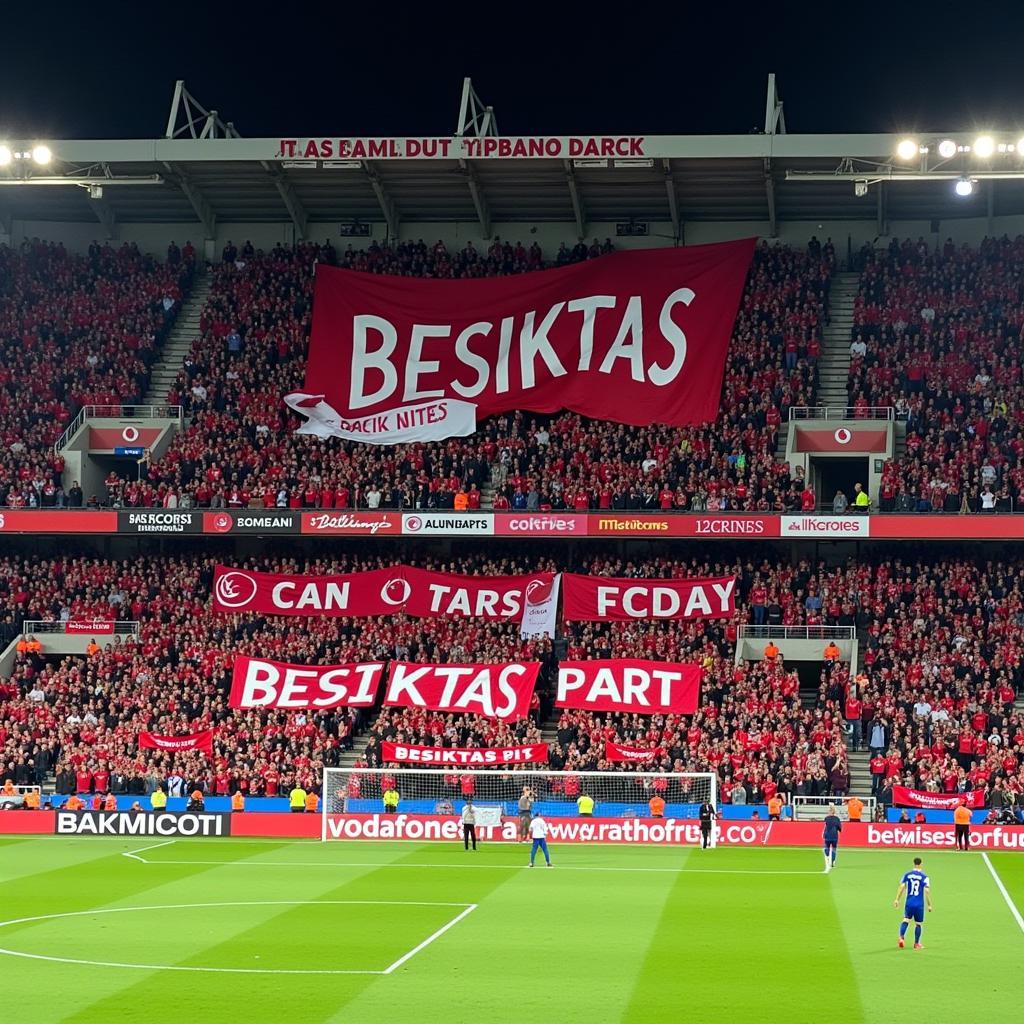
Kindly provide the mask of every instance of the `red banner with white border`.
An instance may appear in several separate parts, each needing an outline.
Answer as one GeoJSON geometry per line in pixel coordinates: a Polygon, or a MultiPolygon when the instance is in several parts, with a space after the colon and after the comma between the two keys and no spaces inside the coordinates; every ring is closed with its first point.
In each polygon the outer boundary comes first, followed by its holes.
{"type": "Polygon", "coordinates": [[[506,622],[523,622],[524,611],[538,605],[536,618],[542,624],[551,618],[546,610],[557,593],[557,574],[545,572],[516,576],[471,576],[436,572],[400,565],[385,569],[337,575],[274,574],[219,565],[215,568],[213,591],[215,611],[232,613],[243,611],[289,616],[370,617],[401,613],[420,618],[459,616],[506,622]]]}
{"type": "Polygon", "coordinates": [[[678,619],[729,618],[735,614],[734,597],[736,579],[732,577],[681,579],[619,578],[565,573],[564,578],[563,616],[566,621],[627,621],[637,619],[678,619]]]}
{"type": "Polygon", "coordinates": [[[679,426],[708,422],[717,416],[726,354],[755,243],[755,239],[706,245],[621,252],[561,268],[512,277],[437,280],[370,274],[320,265],[316,269],[312,331],[304,392],[286,397],[288,405],[310,416],[301,430],[327,436],[359,436],[376,443],[436,439],[472,432],[462,420],[474,406],[476,419],[515,410],[550,412],[567,409],[598,419],[645,425],[655,422],[679,426]]]}
{"type": "Polygon", "coordinates": [[[562,661],[559,666],[555,707],[604,712],[625,712],[645,714],[694,714],[698,707],[702,668],[695,664],[658,662],[632,659],[596,659],[585,661],[562,661]]]}
{"type": "Polygon", "coordinates": [[[358,663],[334,665],[297,665],[237,655],[234,660],[229,704],[233,708],[325,709],[339,707],[369,707],[374,704],[383,674],[383,663],[358,663]]]}
{"type": "Polygon", "coordinates": [[[198,751],[212,756],[213,746],[214,730],[210,729],[197,733],[174,737],[159,735],[145,731],[138,733],[139,749],[155,749],[170,752],[181,752],[198,751]]]}
{"type": "Polygon", "coordinates": [[[518,720],[527,716],[540,668],[540,662],[505,663],[501,664],[428,665],[394,661],[391,665],[384,701],[384,705],[409,707],[453,713],[479,714],[492,719],[518,720]]]}
{"type": "Polygon", "coordinates": [[[902,786],[893,786],[893,802],[894,806],[921,808],[952,810],[961,805],[974,809],[982,808],[986,805],[984,791],[977,790],[956,794],[944,794],[917,790],[902,786]]]}
{"type": "Polygon", "coordinates": [[[380,745],[382,762],[389,763],[434,766],[487,767],[532,763],[547,763],[549,759],[548,744],[542,743],[526,746],[482,748],[451,748],[404,744],[384,740],[380,745]]]}
{"type": "Polygon", "coordinates": [[[665,750],[660,747],[651,748],[618,743],[608,740],[605,744],[605,751],[604,756],[607,761],[614,763],[644,763],[665,757],[665,750]]]}

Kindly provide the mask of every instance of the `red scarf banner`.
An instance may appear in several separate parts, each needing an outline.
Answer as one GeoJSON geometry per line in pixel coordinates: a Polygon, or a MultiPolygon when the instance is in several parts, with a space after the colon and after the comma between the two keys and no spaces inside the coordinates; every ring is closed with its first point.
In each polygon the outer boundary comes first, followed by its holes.
{"type": "Polygon", "coordinates": [[[693,714],[697,711],[702,670],[699,665],[626,659],[565,661],[560,662],[555,707],[609,712],[618,711],[646,714],[693,714]]]}
{"type": "Polygon", "coordinates": [[[382,741],[380,748],[382,761],[386,763],[480,767],[532,763],[548,763],[548,745],[544,743],[527,746],[484,748],[449,748],[414,745],[382,741]]]}
{"type": "Polygon", "coordinates": [[[953,810],[962,803],[969,808],[977,809],[985,807],[984,791],[978,790],[952,794],[936,793],[917,790],[902,786],[893,786],[893,802],[895,806],[920,808],[953,810]]]}
{"type": "Polygon", "coordinates": [[[566,621],[626,621],[636,619],[676,619],[729,618],[735,614],[734,598],[735,581],[733,577],[683,579],[650,579],[616,578],[563,573],[563,616],[566,621]]]}
{"type": "Polygon", "coordinates": [[[516,720],[527,716],[540,668],[540,662],[495,664],[441,665],[424,665],[396,661],[391,663],[384,704],[455,713],[479,714],[489,718],[516,720]]]}
{"type": "Polygon", "coordinates": [[[614,763],[644,763],[664,757],[665,753],[664,749],[659,747],[654,748],[642,747],[616,743],[612,741],[605,741],[605,759],[614,763]]]}
{"type": "Polygon", "coordinates": [[[422,618],[456,616],[483,618],[489,621],[523,622],[525,608],[542,612],[557,593],[556,574],[545,572],[515,576],[471,576],[436,572],[398,565],[391,568],[336,575],[294,575],[269,573],[220,566],[215,567],[213,593],[215,610],[221,612],[247,611],[287,616],[365,617],[404,614],[422,618]]]}
{"type": "Polygon", "coordinates": [[[339,707],[369,707],[374,704],[383,674],[383,663],[371,663],[332,665],[295,665],[237,655],[234,660],[229,704],[233,708],[269,707],[291,709],[321,709],[339,707]]]}
{"type": "Polygon", "coordinates": [[[717,416],[727,349],[756,240],[748,239],[717,244],[623,252],[561,268],[512,277],[462,280],[429,280],[357,272],[317,265],[311,337],[304,392],[285,396],[289,406],[310,418],[300,430],[322,436],[356,437],[372,443],[401,443],[471,434],[475,420],[514,410],[549,412],[567,409],[598,419],[645,426],[653,422],[679,426],[709,422],[717,416]]]}
{"type": "Polygon", "coordinates": [[[214,730],[210,729],[199,733],[175,737],[163,736],[144,731],[139,733],[139,749],[155,749],[173,752],[184,752],[196,750],[212,756],[213,752],[213,744],[214,730]]]}

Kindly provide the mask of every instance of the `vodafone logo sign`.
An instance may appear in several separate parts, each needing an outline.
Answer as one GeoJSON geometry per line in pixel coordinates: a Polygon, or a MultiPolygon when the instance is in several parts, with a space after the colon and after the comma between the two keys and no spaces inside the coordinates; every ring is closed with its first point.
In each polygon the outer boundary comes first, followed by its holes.
{"type": "Polygon", "coordinates": [[[403,518],[404,530],[408,532],[420,532],[423,527],[423,521],[420,516],[408,515],[403,518]]]}
{"type": "Polygon", "coordinates": [[[232,528],[233,524],[233,520],[231,516],[226,513],[216,513],[211,516],[210,526],[213,531],[223,533],[229,532],[232,528]]]}
{"type": "Polygon", "coordinates": [[[134,443],[139,439],[140,433],[136,427],[132,426],[126,426],[121,432],[121,438],[126,442],[130,444],[134,443]]]}
{"type": "Polygon", "coordinates": [[[393,578],[382,587],[380,596],[383,601],[390,605],[395,607],[403,605],[407,602],[411,594],[411,585],[407,580],[400,578],[393,578]]]}
{"type": "Polygon", "coordinates": [[[221,606],[228,608],[242,608],[248,605],[256,595],[258,589],[256,580],[245,572],[234,570],[224,574],[217,579],[215,586],[215,595],[221,606]]]}
{"type": "Polygon", "coordinates": [[[529,581],[525,589],[525,599],[527,605],[538,605],[543,604],[550,599],[553,586],[553,581],[537,579],[529,581]]]}
{"type": "Polygon", "coordinates": [[[836,429],[833,435],[836,442],[841,445],[847,445],[853,440],[853,433],[847,428],[841,427],[836,429]]]}

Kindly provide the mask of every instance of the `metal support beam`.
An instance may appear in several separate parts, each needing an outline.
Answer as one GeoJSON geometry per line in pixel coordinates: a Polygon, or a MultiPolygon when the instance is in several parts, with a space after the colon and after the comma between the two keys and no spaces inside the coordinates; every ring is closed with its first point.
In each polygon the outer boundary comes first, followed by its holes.
{"type": "Polygon", "coordinates": [[[304,240],[307,235],[308,215],[283,171],[266,161],[261,161],[261,165],[274,184],[295,227],[297,240],[304,240]]]}
{"type": "Polygon", "coordinates": [[[467,76],[464,79],[457,125],[455,133],[456,137],[470,136],[475,137],[497,136],[498,132],[495,113],[493,107],[483,104],[473,87],[471,78],[467,76]]]}
{"type": "Polygon", "coordinates": [[[670,218],[673,229],[673,237],[676,244],[680,242],[682,233],[678,202],[675,183],[670,160],[664,158],[662,162],[664,173],[670,218]]]}
{"type": "Polygon", "coordinates": [[[575,219],[577,238],[581,240],[585,237],[586,229],[586,214],[580,197],[572,162],[566,159],[563,164],[566,173],[566,177],[575,219]]]}
{"type": "Polygon", "coordinates": [[[887,195],[886,188],[884,183],[879,183],[876,190],[877,206],[877,222],[876,226],[877,236],[888,236],[887,213],[887,195]]]}
{"type": "Polygon", "coordinates": [[[476,174],[475,169],[470,161],[460,160],[460,166],[466,174],[466,178],[470,193],[481,229],[483,239],[489,239],[491,235],[491,222],[489,208],[485,195],[476,174]]]}
{"type": "Polygon", "coordinates": [[[173,94],[171,107],[165,132],[165,138],[170,139],[188,137],[194,139],[241,138],[232,122],[224,122],[216,110],[207,110],[188,92],[183,80],[177,80],[173,94]]]}
{"type": "Polygon", "coordinates": [[[770,159],[765,159],[763,163],[764,167],[764,178],[768,211],[769,229],[769,236],[773,238],[777,237],[777,220],[774,187],[774,178],[770,159]]]}
{"type": "Polygon", "coordinates": [[[0,205],[0,232],[8,238],[12,237],[13,229],[13,213],[11,209],[5,205],[0,205]]]}
{"type": "Polygon", "coordinates": [[[393,200],[387,192],[378,171],[370,161],[363,161],[362,165],[383,213],[390,237],[394,241],[398,240],[400,219],[393,200]]]}
{"type": "Polygon", "coordinates": [[[89,204],[101,224],[104,228],[107,240],[116,240],[118,233],[118,228],[115,214],[108,202],[104,198],[89,198],[89,204]]]}
{"type": "Polygon", "coordinates": [[[164,166],[168,172],[169,179],[178,185],[188,200],[201,224],[204,232],[204,239],[215,239],[216,215],[202,192],[182,167],[165,162],[164,166]]]}
{"type": "Polygon", "coordinates": [[[769,72],[767,86],[766,108],[764,132],[767,135],[786,134],[786,130],[783,103],[778,93],[775,74],[769,72]]]}
{"type": "Polygon", "coordinates": [[[994,234],[995,198],[996,180],[989,180],[986,184],[986,201],[987,223],[986,234],[990,236],[994,234]]]}

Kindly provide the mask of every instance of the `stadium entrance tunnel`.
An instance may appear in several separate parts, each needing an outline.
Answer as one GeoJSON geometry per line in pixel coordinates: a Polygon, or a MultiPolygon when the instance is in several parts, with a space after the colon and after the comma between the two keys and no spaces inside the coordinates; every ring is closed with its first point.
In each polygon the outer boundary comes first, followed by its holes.
{"type": "Polygon", "coordinates": [[[869,487],[869,461],[867,457],[832,456],[811,459],[811,479],[815,481],[819,506],[826,511],[831,511],[837,491],[842,490],[848,502],[852,508],[855,492],[854,485],[859,482],[866,491],[869,487]]]}

